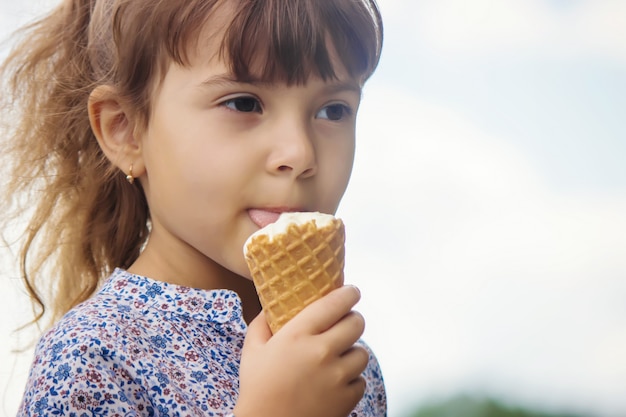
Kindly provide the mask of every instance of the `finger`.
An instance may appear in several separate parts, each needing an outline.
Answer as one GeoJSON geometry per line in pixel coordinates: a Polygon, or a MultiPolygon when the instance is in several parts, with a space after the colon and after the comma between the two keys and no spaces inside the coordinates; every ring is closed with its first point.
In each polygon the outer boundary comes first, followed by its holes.
{"type": "Polygon", "coordinates": [[[327,330],[340,320],[351,311],[352,307],[357,303],[360,298],[360,292],[355,286],[344,286],[330,292],[330,293],[306,307],[289,322],[285,326],[285,331],[288,327],[294,329],[298,328],[310,334],[319,334],[327,330]]]}
{"type": "Polygon", "coordinates": [[[366,387],[366,382],[364,377],[360,376],[349,383],[346,388],[346,395],[347,401],[352,405],[348,411],[348,414],[356,406],[363,397],[365,393],[366,387]]]}
{"type": "Polygon", "coordinates": [[[272,336],[271,330],[268,325],[263,310],[249,323],[244,343],[243,349],[247,349],[245,348],[265,344],[272,336]]]}
{"type": "Polygon", "coordinates": [[[343,374],[342,381],[345,383],[351,383],[359,378],[365,370],[369,362],[369,353],[362,346],[355,345],[346,352],[341,358],[341,365],[343,374]]]}
{"type": "Polygon", "coordinates": [[[356,311],[351,311],[337,322],[337,323],[319,336],[326,340],[332,351],[338,354],[342,354],[352,347],[357,342],[364,332],[365,326],[365,321],[362,315],[356,311]]]}

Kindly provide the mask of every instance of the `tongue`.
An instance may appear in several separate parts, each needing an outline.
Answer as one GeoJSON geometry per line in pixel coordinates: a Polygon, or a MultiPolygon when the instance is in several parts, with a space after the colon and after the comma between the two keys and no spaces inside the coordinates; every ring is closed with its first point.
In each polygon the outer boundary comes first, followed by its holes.
{"type": "Polygon", "coordinates": [[[268,225],[277,221],[280,215],[280,213],[263,210],[255,209],[249,209],[249,215],[253,222],[258,226],[262,228],[268,225]]]}

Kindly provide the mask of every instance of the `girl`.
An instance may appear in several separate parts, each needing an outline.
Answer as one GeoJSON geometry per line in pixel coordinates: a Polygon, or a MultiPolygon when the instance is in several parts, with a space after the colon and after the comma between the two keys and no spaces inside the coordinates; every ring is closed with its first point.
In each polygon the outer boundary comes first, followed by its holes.
{"type": "Polygon", "coordinates": [[[7,193],[13,197],[7,210],[13,217],[30,215],[21,253],[22,274],[30,294],[40,308],[37,321],[48,315],[55,323],[38,344],[19,414],[37,416],[189,415],[284,416],[377,416],[386,414],[384,389],[376,359],[359,340],[365,324],[361,315],[351,310],[358,300],[359,290],[347,285],[311,305],[273,337],[266,323],[241,252],[248,235],[276,219],[282,211],[317,211],[334,213],[348,184],[354,152],[355,116],[362,86],[378,64],[382,39],[380,14],[374,0],[64,0],[51,14],[27,28],[23,40],[2,66],[3,98],[7,115],[20,122],[7,132],[3,145],[13,170],[7,193]]]}

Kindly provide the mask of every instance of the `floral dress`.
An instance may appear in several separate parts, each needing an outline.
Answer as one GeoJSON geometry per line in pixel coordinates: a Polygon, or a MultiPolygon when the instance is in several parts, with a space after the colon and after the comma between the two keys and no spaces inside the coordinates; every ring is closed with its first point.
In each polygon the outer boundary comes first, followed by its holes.
{"type": "MultiPolygon", "coordinates": [[[[166,283],[139,276],[117,269],[93,297],[70,311],[50,330],[39,341],[18,416],[162,416],[231,416],[238,395],[238,374],[241,352],[247,328],[238,295],[228,290],[200,290],[166,283]]],[[[350,416],[386,416],[386,395],[378,363],[370,350],[370,362],[363,374],[367,382],[366,393],[350,416]]]]}

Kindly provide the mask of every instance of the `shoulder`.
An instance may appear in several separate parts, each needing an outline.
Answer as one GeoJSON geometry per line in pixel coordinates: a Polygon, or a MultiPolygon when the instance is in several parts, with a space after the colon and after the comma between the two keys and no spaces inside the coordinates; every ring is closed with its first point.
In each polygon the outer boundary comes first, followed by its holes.
{"type": "Polygon", "coordinates": [[[128,314],[115,298],[96,294],[94,297],[73,308],[42,336],[37,347],[36,354],[47,356],[49,360],[55,361],[68,354],[68,348],[75,346],[82,346],[86,344],[93,344],[98,345],[108,341],[120,341],[121,334],[120,330],[129,320],[128,314]]]}
{"type": "Polygon", "coordinates": [[[100,410],[104,416],[104,404],[109,411],[129,411],[131,392],[142,393],[133,376],[124,347],[129,343],[128,333],[121,331],[125,319],[123,314],[116,310],[116,300],[108,298],[96,296],[73,309],[44,334],[37,345],[20,411],[24,415],[32,415],[63,414],[69,411],[88,410],[100,410]]]}
{"type": "Polygon", "coordinates": [[[127,343],[127,338],[121,330],[124,320],[123,315],[116,311],[116,302],[112,299],[97,296],[77,306],[70,311],[41,337],[35,350],[35,355],[31,368],[31,379],[35,377],[60,381],[64,381],[72,375],[80,374],[92,366],[99,366],[101,362],[112,362],[119,360],[118,356],[120,347],[127,343]]]}

